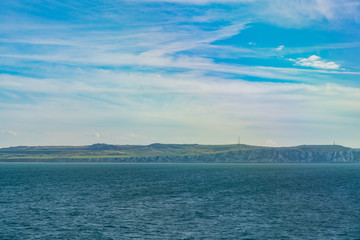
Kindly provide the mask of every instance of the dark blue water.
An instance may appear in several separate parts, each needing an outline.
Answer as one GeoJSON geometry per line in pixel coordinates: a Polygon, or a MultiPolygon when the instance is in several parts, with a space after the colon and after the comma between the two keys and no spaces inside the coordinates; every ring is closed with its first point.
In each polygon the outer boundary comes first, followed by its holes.
{"type": "Polygon", "coordinates": [[[295,164],[100,164],[0,163],[0,239],[360,239],[360,165],[352,164],[305,165],[295,164]]]}

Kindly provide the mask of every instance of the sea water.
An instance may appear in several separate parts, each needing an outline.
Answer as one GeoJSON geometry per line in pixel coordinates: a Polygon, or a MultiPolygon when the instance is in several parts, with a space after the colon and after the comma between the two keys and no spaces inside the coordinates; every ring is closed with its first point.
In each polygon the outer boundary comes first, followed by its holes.
{"type": "Polygon", "coordinates": [[[0,239],[360,239],[360,164],[93,164],[45,163],[0,163],[0,239]]]}

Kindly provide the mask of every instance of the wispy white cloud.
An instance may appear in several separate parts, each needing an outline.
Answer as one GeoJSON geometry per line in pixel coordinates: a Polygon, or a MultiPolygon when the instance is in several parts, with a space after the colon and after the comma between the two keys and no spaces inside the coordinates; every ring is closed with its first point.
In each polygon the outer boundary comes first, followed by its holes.
{"type": "Polygon", "coordinates": [[[10,135],[13,136],[17,136],[18,134],[18,133],[12,130],[0,130],[0,134],[10,135]]]}
{"type": "Polygon", "coordinates": [[[324,23],[324,21],[329,22],[333,25],[339,23],[344,20],[350,20],[359,22],[360,18],[360,3],[356,0],[346,0],[342,1],[332,0],[302,0],[304,1],[290,0],[286,1],[280,0],[260,0],[255,2],[255,4],[249,8],[253,11],[258,11],[259,14],[255,14],[258,18],[270,23],[285,27],[294,27],[299,28],[311,25],[312,24],[324,23]]]}
{"type": "Polygon", "coordinates": [[[96,138],[100,138],[101,136],[101,134],[97,132],[94,132],[86,134],[86,136],[96,138]]]}
{"type": "MultiPolygon", "coordinates": [[[[51,51],[32,54],[16,53],[2,54],[1,56],[8,59],[31,60],[70,65],[83,65],[95,67],[102,66],[143,66],[167,68],[181,68],[189,70],[203,70],[261,77],[274,79],[295,80],[302,80],[295,75],[299,70],[282,69],[278,68],[263,68],[214,63],[211,58],[191,56],[180,53],[201,47],[212,51],[212,42],[235,35],[245,27],[245,23],[227,26],[214,31],[206,32],[199,30],[195,37],[191,37],[191,32],[184,32],[172,39],[168,39],[167,42],[153,42],[152,46],[145,46],[145,49],[139,53],[119,51],[117,44],[104,44],[103,41],[97,42],[88,42],[89,40],[83,41],[77,37],[67,42],[74,42],[75,46],[69,49],[57,50],[54,52],[51,51]]],[[[143,48],[141,42],[147,42],[145,34],[140,36],[134,36],[127,41],[122,42],[125,49],[128,44],[130,48],[139,45],[139,49],[143,48]]],[[[154,31],[151,36],[156,39],[165,34],[161,28],[158,32],[154,31]]],[[[49,85],[46,82],[43,86],[49,85]]],[[[233,52],[233,49],[228,50],[233,52]]]]}
{"type": "Polygon", "coordinates": [[[281,45],[279,46],[274,50],[278,51],[282,51],[284,47],[284,45],[281,45]]]}
{"type": "Polygon", "coordinates": [[[297,65],[300,66],[317,68],[322,69],[334,69],[336,70],[340,68],[340,65],[335,63],[336,62],[330,62],[323,60],[318,56],[314,55],[313,55],[307,58],[297,58],[296,60],[292,59],[290,59],[290,61],[294,61],[296,66],[297,65]]]}
{"type": "Polygon", "coordinates": [[[274,140],[270,139],[269,138],[266,142],[266,146],[273,147],[275,147],[279,146],[274,140]]]}

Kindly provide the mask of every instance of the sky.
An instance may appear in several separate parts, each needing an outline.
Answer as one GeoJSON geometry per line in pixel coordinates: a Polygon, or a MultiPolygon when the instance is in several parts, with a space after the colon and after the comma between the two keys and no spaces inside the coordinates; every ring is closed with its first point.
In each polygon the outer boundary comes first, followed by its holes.
{"type": "Polygon", "coordinates": [[[243,144],[267,146],[292,146],[305,144],[337,144],[352,147],[360,147],[360,29],[360,2],[355,0],[108,0],[14,0],[1,2],[0,11],[0,147],[27,145],[87,145],[95,143],[122,144],[181,143],[218,144],[236,144],[239,136],[243,144]]]}

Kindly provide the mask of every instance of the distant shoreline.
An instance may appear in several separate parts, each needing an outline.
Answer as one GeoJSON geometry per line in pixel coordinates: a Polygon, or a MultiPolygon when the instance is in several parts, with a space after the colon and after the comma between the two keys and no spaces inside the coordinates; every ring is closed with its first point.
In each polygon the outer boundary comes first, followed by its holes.
{"type": "Polygon", "coordinates": [[[360,150],[337,145],[304,145],[292,147],[264,147],[241,144],[225,145],[172,144],[156,144],[146,145],[118,145],[96,144],[78,147],[74,146],[45,146],[29,147],[25,146],[5,148],[0,149],[0,162],[77,162],[82,163],[86,162],[133,163],[330,163],[347,163],[360,162],[360,150]]]}

